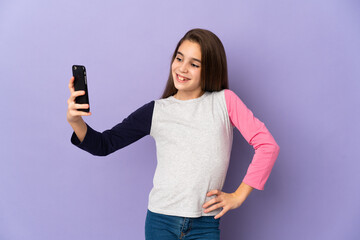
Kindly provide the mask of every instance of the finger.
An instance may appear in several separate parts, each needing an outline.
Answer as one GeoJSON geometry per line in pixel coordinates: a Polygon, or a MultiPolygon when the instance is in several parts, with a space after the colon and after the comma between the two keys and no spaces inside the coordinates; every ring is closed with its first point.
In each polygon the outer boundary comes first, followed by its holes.
{"type": "Polygon", "coordinates": [[[89,108],[89,104],[76,104],[75,102],[74,107],[76,109],[88,109],[89,108]]]}
{"type": "Polygon", "coordinates": [[[219,203],[217,204],[216,204],[207,209],[204,210],[205,213],[210,212],[219,208],[222,207],[223,204],[219,203]]]}
{"type": "Polygon", "coordinates": [[[210,200],[203,205],[204,209],[205,208],[217,202],[217,200],[218,199],[214,198],[210,200]]]}
{"type": "Polygon", "coordinates": [[[74,110],[71,110],[70,112],[72,116],[90,116],[91,114],[91,112],[86,112],[74,110]]]}
{"type": "Polygon", "coordinates": [[[81,90],[80,91],[76,91],[72,92],[71,97],[73,101],[74,99],[74,102],[76,97],[77,97],[85,94],[85,91],[81,90]]]}
{"type": "Polygon", "coordinates": [[[211,196],[217,194],[219,194],[219,190],[215,189],[216,190],[212,190],[206,194],[208,195],[206,196],[211,196]]]}
{"type": "Polygon", "coordinates": [[[69,86],[68,84],[71,93],[75,91],[74,88],[74,76],[72,76],[69,82],[69,86]]]}
{"type": "Polygon", "coordinates": [[[220,207],[219,204],[214,204],[216,205],[213,205],[210,207],[204,210],[204,212],[210,212],[219,208],[220,207]]]}
{"type": "Polygon", "coordinates": [[[223,216],[228,210],[224,208],[223,209],[219,214],[218,214],[213,218],[216,219],[217,219],[223,216]]]}
{"type": "Polygon", "coordinates": [[[70,102],[68,106],[69,111],[76,111],[80,109],[89,109],[89,104],[78,104],[74,102],[70,102]]]}

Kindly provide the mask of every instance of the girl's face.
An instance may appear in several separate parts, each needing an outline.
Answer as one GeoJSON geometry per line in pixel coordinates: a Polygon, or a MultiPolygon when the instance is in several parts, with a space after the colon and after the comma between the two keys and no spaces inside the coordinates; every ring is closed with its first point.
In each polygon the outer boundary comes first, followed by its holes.
{"type": "Polygon", "coordinates": [[[188,40],[185,40],[179,47],[174,60],[172,64],[172,74],[175,88],[178,89],[178,93],[180,93],[197,97],[202,92],[201,87],[201,50],[199,44],[188,40]]]}

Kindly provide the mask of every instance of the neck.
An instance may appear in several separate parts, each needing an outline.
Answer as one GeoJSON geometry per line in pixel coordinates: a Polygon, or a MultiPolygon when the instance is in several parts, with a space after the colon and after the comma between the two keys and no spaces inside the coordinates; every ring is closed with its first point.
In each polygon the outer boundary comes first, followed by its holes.
{"type": "Polygon", "coordinates": [[[192,92],[188,93],[183,91],[179,91],[174,95],[173,95],[176,99],[181,100],[187,100],[194,99],[200,97],[204,94],[205,91],[201,90],[199,91],[201,92],[194,93],[192,92]]]}

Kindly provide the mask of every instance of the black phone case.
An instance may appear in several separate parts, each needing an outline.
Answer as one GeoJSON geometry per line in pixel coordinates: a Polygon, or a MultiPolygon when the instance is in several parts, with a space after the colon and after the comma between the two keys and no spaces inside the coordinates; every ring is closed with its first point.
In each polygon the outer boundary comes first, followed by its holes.
{"type": "MultiPolygon", "coordinates": [[[[79,65],[73,65],[72,67],[72,71],[74,78],[75,76],[74,83],[74,87],[75,91],[83,90],[85,91],[85,95],[82,95],[75,98],[75,102],[79,104],[89,104],[88,90],[87,85],[87,79],[86,70],[85,66],[79,65]]],[[[90,111],[90,107],[87,109],[77,109],[80,111],[88,112],[90,111]]]]}

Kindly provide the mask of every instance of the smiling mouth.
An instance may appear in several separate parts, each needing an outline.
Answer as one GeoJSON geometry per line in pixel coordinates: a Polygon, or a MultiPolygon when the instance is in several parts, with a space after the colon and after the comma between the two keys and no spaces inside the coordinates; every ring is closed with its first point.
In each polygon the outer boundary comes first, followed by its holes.
{"type": "Polygon", "coordinates": [[[184,78],[186,77],[181,76],[178,74],[176,74],[176,76],[177,80],[181,82],[185,82],[191,79],[188,78],[184,78]]]}

